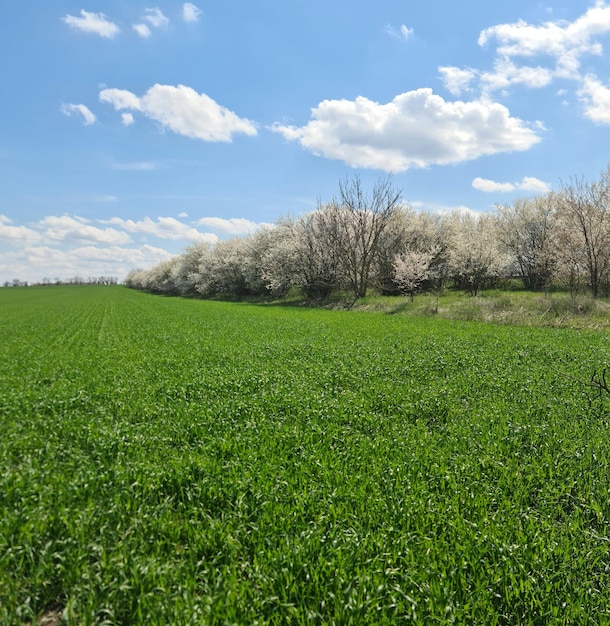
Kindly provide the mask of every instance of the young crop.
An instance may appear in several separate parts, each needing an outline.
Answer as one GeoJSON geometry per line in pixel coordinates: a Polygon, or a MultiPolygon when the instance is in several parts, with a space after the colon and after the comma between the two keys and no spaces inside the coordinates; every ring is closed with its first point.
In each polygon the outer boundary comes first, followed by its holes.
{"type": "Polygon", "coordinates": [[[608,420],[599,418],[603,407],[591,405],[579,382],[608,362],[610,346],[606,333],[507,327],[424,318],[161,298],[119,287],[0,289],[0,514],[0,624],[35,624],[44,616],[60,615],[67,624],[394,624],[399,623],[484,624],[603,623],[610,619],[608,538],[610,511],[607,482],[610,463],[608,420]]]}

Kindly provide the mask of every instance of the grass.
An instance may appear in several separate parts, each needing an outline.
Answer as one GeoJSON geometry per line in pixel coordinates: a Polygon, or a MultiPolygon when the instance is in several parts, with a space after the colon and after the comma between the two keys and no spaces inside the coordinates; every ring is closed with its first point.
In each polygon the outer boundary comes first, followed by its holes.
{"type": "Polygon", "coordinates": [[[610,338],[598,331],[506,326],[424,317],[161,298],[117,287],[0,289],[0,592],[0,624],[34,624],[54,606],[68,624],[532,624],[577,624],[610,622],[608,527],[610,518],[608,404],[577,383],[608,364],[610,338]]]}
{"type": "Polygon", "coordinates": [[[370,312],[383,312],[413,317],[434,315],[446,319],[465,321],[480,321],[523,326],[540,326],[562,328],[601,329],[610,331],[610,301],[603,299],[594,300],[585,295],[571,296],[563,292],[549,293],[536,293],[520,290],[511,291],[503,290],[488,290],[475,297],[461,291],[447,290],[437,297],[433,294],[421,294],[416,296],[412,302],[405,297],[371,295],[357,301],[351,310],[370,312]]]}

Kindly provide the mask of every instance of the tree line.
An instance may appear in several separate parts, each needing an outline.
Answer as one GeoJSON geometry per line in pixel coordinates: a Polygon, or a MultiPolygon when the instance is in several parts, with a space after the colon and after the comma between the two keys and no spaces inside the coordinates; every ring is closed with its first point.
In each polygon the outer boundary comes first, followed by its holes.
{"type": "Polygon", "coordinates": [[[423,290],[439,290],[450,285],[477,295],[482,288],[497,286],[504,278],[518,278],[527,290],[547,290],[553,287],[565,288],[573,295],[587,291],[595,298],[610,295],[610,166],[594,181],[573,177],[557,191],[516,200],[511,204],[496,206],[493,212],[478,215],[461,211],[444,214],[433,214],[408,208],[389,177],[380,180],[367,192],[358,176],[340,182],[338,196],[299,217],[282,217],[271,227],[262,228],[250,235],[221,241],[216,244],[196,243],[182,253],[147,270],[132,270],[125,280],[128,287],[157,293],[208,298],[270,295],[281,297],[296,288],[308,299],[321,299],[335,292],[348,292],[355,300],[373,289],[385,294],[414,294],[423,290]]]}
{"type": "Polygon", "coordinates": [[[56,286],[67,285],[114,285],[118,284],[118,278],[113,276],[82,277],[78,276],[74,276],[63,280],[59,278],[52,279],[45,277],[40,281],[34,281],[30,282],[19,279],[14,279],[11,281],[6,281],[2,284],[5,287],[47,286],[54,285],[56,286]]]}

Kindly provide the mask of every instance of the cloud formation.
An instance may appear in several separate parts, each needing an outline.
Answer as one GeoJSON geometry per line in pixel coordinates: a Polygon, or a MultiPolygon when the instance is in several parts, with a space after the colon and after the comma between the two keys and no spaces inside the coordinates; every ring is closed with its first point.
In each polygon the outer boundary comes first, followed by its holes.
{"type": "Polygon", "coordinates": [[[203,226],[217,232],[232,235],[242,235],[254,232],[262,225],[244,218],[232,218],[228,219],[216,217],[206,217],[195,221],[196,225],[203,226]]]}
{"type": "Polygon", "coordinates": [[[198,22],[200,18],[203,14],[203,11],[194,4],[189,2],[183,4],[182,11],[182,17],[185,22],[198,22]]]}
{"type": "Polygon", "coordinates": [[[422,168],[434,164],[448,164],[457,163],[496,153],[527,150],[541,140],[535,129],[518,118],[512,117],[508,109],[502,105],[483,99],[470,102],[445,100],[427,87],[400,94],[387,104],[380,104],[361,96],[353,100],[325,100],[311,110],[311,119],[305,126],[299,127],[275,123],[270,130],[282,135],[288,140],[297,141],[306,149],[319,156],[340,160],[351,166],[383,170],[389,172],[399,172],[414,168],[422,168]]]}
{"type": "Polygon", "coordinates": [[[102,223],[109,224],[116,226],[125,231],[132,233],[146,234],[161,239],[193,241],[206,241],[209,243],[215,243],[219,240],[216,235],[209,233],[203,233],[171,217],[158,217],[156,221],[147,217],[142,220],[137,221],[114,217],[108,220],[104,220],[102,223]]]}
{"type": "Polygon", "coordinates": [[[81,104],[63,104],[61,107],[61,112],[68,116],[72,116],[72,114],[77,113],[82,115],[85,125],[90,125],[96,122],[96,117],[85,105],[81,104]]]}
{"type": "Polygon", "coordinates": [[[410,28],[403,24],[397,29],[390,25],[387,25],[385,30],[387,34],[393,37],[400,39],[408,40],[414,32],[414,28],[410,28]]]}
{"type": "Polygon", "coordinates": [[[103,13],[94,13],[81,10],[80,13],[81,17],[73,16],[69,14],[60,19],[73,29],[84,33],[95,34],[104,38],[114,38],[120,31],[119,27],[115,24],[107,19],[103,13]]]}
{"type": "Polygon", "coordinates": [[[249,120],[238,116],[233,112],[219,104],[204,93],[198,93],[192,88],[182,85],[174,86],[155,84],[141,98],[126,90],[114,89],[103,89],[99,95],[100,101],[113,105],[116,110],[130,109],[139,112],[175,133],[209,142],[231,142],[234,134],[257,135],[256,125],[249,120]]]}
{"type": "Polygon", "coordinates": [[[85,241],[108,244],[123,244],[128,243],[132,240],[127,234],[118,230],[110,228],[100,228],[90,225],[86,219],[77,217],[61,216],[49,216],[39,222],[39,226],[44,229],[44,238],[54,240],[85,241]]]}
{"type": "Polygon", "coordinates": [[[472,187],[480,191],[487,192],[511,192],[516,190],[529,191],[540,193],[547,193],[551,188],[549,184],[541,180],[534,177],[524,177],[520,182],[512,183],[502,183],[478,177],[472,181],[472,187]]]}
{"type": "MultiPolygon", "coordinates": [[[[588,72],[583,75],[581,69],[583,58],[603,55],[604,51],[601,38],[610,33],[610,7],[602,0],[598,0],[594,5],[573,21],[562,20],[548,21],[538,25],[532,25],[523,20],[491,26],[480,33],[478,44],[483,47],[495,46],[493,68],[487,71],[449,66],[438,67],[446,90],[455,95],[474,91],[473,83],[477,83],[480,93],[486,96],[494,92],[505,93],[511,86],[516,85],[538,89],[550,85],[556,78],[577,83],[576,94],[584,106],[583,111],[585,117],[597,123],[610,125],[610,91],[595,74],[588,72]]],[[[565,95],[566,89],[561,89],[561,95],[565,95]]]]}

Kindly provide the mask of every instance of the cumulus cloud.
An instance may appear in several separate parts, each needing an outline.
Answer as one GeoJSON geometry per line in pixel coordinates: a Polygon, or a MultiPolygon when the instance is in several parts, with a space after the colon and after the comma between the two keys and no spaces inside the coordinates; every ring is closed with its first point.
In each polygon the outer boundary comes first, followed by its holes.
{"type": "Polygon", "coordinates": [[[232,218],[228,219],[216,217],[207,217],[199,219],[195,222],[197,225],[206,227],[214,231],[232,235],[241,235],[250,233],[255,231],[262,225],[244,218],[232,218]]]}
{"type": "Polygon", "coordinates": [[[498,182],[488,179],[477,177],[472,182],[472,187],[480,191],[487,192],[511,192],[516,190],[529,191],[540,193],[547,193],[551,188],[549,184],[535,177],[524,177],[520,182],[512,183],[504,183],[498,182]]]}
{"type": "Polygon", "coordinates": [[[498,42],[497,53],[507,58],[518,57],[531,57],[542,55],[554,58],[556,65],[555,74],[565,78],[578,78],[581,57],[587,54],[594,55],[601,55],[603,51],[602,45],[595,38],[600,35],[610,32],[610,7],[599,2],[573,22],[563,21],[550,21],[538,26],[533,26],[522,20],[513,23],[496,25],[482,31],[479,38],[479,45],[484,46],[493,40],[498,42]]]}
{"type": "Polygon", "coordinates": [[[40,221],[39,224],[44,230],[43,234],[45,238],[55,240],[90,241],[108,244],[121,244],[128,243],[132,240],[127,234],[118,230],[111,228],[102,229],[91,225],[84,218],[65,216],[49,216],[40,221]]]}
{"type": "Polygon", "coordinates": [[[585,117],[599,123],[610,123],[605,88],[595,75],[582,75],[582,64],[585,57],[604,56],[602,38],[610,33],[610,6],[602,0],[597,0],[594,5],[572,21],[564,20],[551,20],[536,24],[531,24],[521,19],[515,22],[498,24],[482,30],[478,39],[479,46],[492,48],[494,55],[493,67],[487,71],[447,66],[439,68],[445,86],[452,94],[458,95],[465,91],[471,91],[473,84],[477,85],[484,97],[495,92],[506,93],[511,86],[518,85],[530,88],[542,88],[550,85],[555,78],[577,82],[577,94],[583,103],[585,117]]]}
{"type": "Polygon", "coordinates": [[[114,38],[120,31],[119,27],[115,24],[107,19],[103,13],[94,13],[81,10],[80,13],[81,17],[72,16],[68,14],[61,19],[69,26],[75,30],[82,32],[95,34],[105,38],[114,38]]]}
{"type": "Polygon", "coordinates": [[[288,140],[297,141],[306,149],[319,156],[340,160],[351,166],[395,172],[437,164],[457,163],[496,153],[526,150],[541,140],[536,131],[520,119],[511,116],[507,107],[487,100],[447,102],[427,87],[397,95],[391,103],[380,104],[361,96],[353,100],[325,100],[311,110],[311,120],[303,128],[276,123],[271,127],[272,131],[282,134],[288,140]]]}
{"type": "Polygon", "coordinates": [[[610,89],[602,84],[602,82],[594,76],[588,75],[584,79],[578,93],[578,95],[584,105],[584,113],[587,118],[597,123],[610,124],[610,89]]]}
{"type": "Polygon", "coordinates": [[[61,107],[61,112],[68,116],[72,116],[72,114],[76,113],[82,115],[85,125],[90,125],[96,122],[96,117],[89,109],[89,108],[82,104],[63,104],[61,107]]]}
{"type": "Polygon", "coordinates": [[[41,234],[25,226],[13,226],[13,221],[6,216],[0,214],[0,240],[16,242],[30,243],[38,241],[41,239],[41,234]]]}
{"type": "Polygon", "coordinates": [[[142,220],[135,221],[130,219],[126,220],[118,217],[114,217],[110,219],[102,221],[102,223],[109,224],[116,226],[127,232],[151,235],[160,239],[195,241],[206,241],[210,243],[217,243],[218,237],[210,233],[203,233],[171,217],[158,217],[156,221],[147,217],[142,220]]]}
{"type": "Polygon", "coordinates": [[[100,101],[112,104],[116,110],[129,109],[139,111],[162,126],[178,134],[210,142],[230,142],[235,134],[257,135],[256,125],[248,119],[238,117],[235,113],[220,105],[204,93],[200,94],[193,89],[183,85],[174,86],[156,84],[148,90],[141,98],[126,90],[114,89],[103,89],[99,95],[100,101]]]}
{"type": "Polygon", "coordinates": [[[202,10],[198,8],[195,4],[188,2],[183,4],[182,11],[182,17],[185,22],[198,22],[203,12],[202,10]]]}
{"type": "Polygon", "coordinates": [[[130,113],[123,113],[121,116],[122,120],[122,124],[125,126],[129,126],[133,124],[134,122],[134,116],[130,113]]]}

